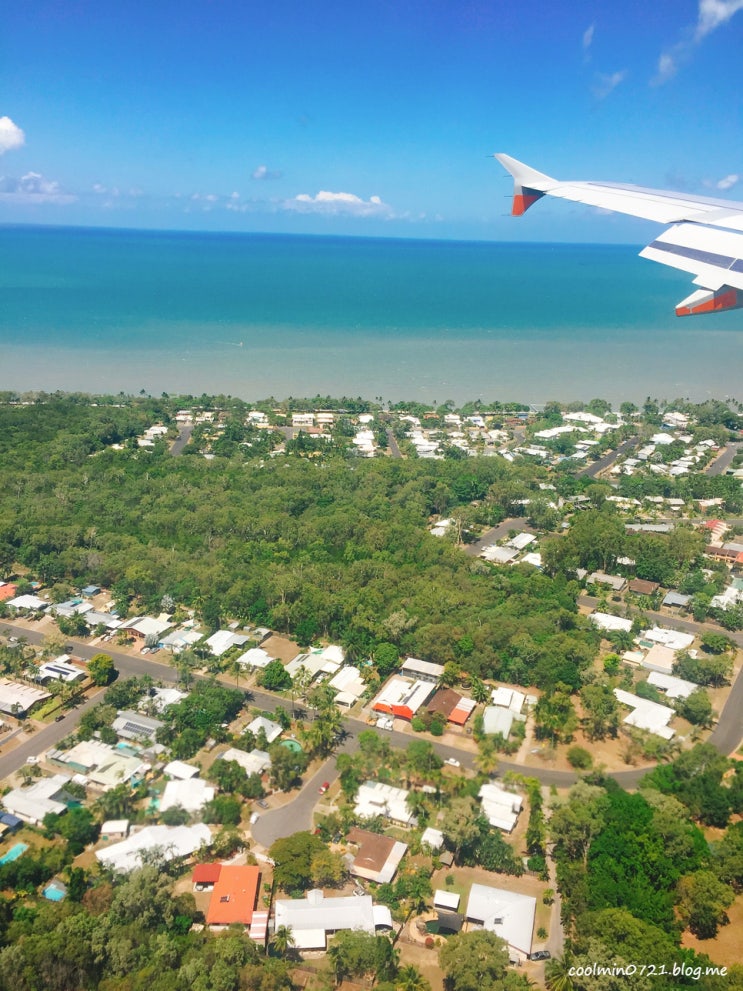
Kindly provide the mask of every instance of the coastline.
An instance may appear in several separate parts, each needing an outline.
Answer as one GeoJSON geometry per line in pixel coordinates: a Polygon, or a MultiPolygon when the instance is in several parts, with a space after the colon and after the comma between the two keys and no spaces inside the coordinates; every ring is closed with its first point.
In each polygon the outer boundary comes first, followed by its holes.
{"type": "Polygon", "coordinates": [[[743,335],[705,331],[680,337],[672,332],[614,338],[530,339],[518,334],[509,339],[438,341],[427,345],[421,339],[356,337],[343,342],[296,343],[296,335],[282,344],[281,334],[266,329],[265,338],[275,342],[261,347],[208,344],[196,350],[188,341],[179,349],[129,349],[125,345],[77,348],[3,345],[0,389],[21,391],[81,391],[95,394],[129,392],[235,395],[246,400],[269,396],[340,394],[426,402],[511,399],[534,403],[602,397],[616,404],[626,399],[641,403],[647,395],[669,399],[681,397],[700,402],[713,396],[736,396],[740,391],[739,369],[743,366],[743,335]]]}

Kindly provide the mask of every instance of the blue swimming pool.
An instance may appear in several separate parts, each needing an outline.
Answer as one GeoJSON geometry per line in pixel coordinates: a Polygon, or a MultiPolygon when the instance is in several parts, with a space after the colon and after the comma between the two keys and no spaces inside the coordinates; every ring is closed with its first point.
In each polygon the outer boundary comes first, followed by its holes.
{"type": "Polygon", "coordinates": [[[17,859],[28,849],[28,845],[23,843],[16,843],[4,856],[0,858],[0,866],[14,861],[17,859]]]}
{"type": "Polygon", "coordinates": [[[43,896],[48,900],[55,902],[61,902],[66,896],[66,890],[65,886],[58,882],[52,881],[47,887],[43,889],[43,896]]]}

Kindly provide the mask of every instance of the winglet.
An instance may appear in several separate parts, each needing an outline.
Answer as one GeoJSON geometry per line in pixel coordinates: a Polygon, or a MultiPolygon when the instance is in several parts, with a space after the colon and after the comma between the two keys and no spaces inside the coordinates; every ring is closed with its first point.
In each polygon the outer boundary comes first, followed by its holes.
{"type": "Polygon", "coordinates": [[[548,176],[503,153],[496,153],[494,156],[514,178],[514,185],[512,209],[512,216],[521,216],[540,198],[544,195],[546,189],[555,184],[555,180],[548,176]]]}

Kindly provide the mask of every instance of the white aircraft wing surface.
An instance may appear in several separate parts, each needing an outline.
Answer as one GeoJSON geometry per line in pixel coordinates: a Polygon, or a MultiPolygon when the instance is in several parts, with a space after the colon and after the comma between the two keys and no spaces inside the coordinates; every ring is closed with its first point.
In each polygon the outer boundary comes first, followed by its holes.
{"type": "Polygon", "coordinates": [[[498,153],[494,156],[514,178],[512,215],[521,217],[535,201],[546,195],[643,218],[672,226],[640,252],[641,256],[686,271],[694,276],[694,284],[702,287],[677,305],[676,314],[680,316],[714,312],[743,307],[743,203],[626,185],[585,181],[562,182],[537,171],[507,155],[498,153]]]}

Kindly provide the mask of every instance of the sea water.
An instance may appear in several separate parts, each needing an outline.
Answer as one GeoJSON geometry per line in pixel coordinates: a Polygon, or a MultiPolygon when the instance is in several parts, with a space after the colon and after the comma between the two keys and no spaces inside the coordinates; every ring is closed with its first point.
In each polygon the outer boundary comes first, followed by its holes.
{"type": "Polygon", "coordinates": [[[535,402],[601,397],[611,400],[739,395],[743,353],[743,320],[738,312],[700,318],[676,319],[673,305],[692,290],[688,276],[638,258],[637,246],[535,244],[27,227],[0,227],[0,390],[68,390],[92,392],[223,393],[249,399],[326,394],[442,402],[481,398],[535,402]]]}

